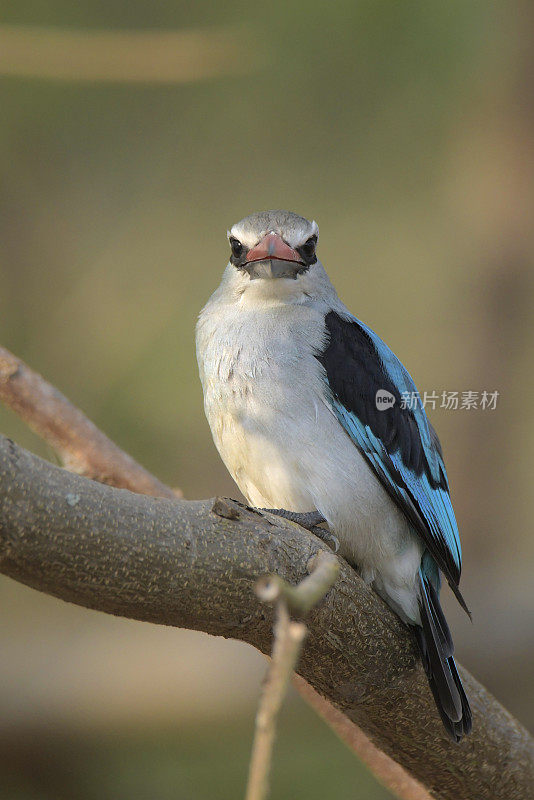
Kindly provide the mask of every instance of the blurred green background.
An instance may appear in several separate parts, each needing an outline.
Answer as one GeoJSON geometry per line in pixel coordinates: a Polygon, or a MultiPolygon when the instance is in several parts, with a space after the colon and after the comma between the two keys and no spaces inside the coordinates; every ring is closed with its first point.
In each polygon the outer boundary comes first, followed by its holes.
{"type": "MultiPolygon", "coordinates": [[[[534,431],[532,362],[534,217],[534,14],[528,3],[398,2],[290,0],[210,2],[23,0],[0,9],[0,341],[53,382],[117,442],[171,486],[180,486],[188,498],[238,494],[215,451],[203,412],[193,341],[196,315],[218,282],[228,256],[226,229],[250,211],[282,206],[318,220],[321,231],[319,253],[346,304],[385,339],[409,368],[421,391],[500,391],[497,410],[429,411],[443,442],[464,549],[463,591],[473,612],[473,626],[446,597],[460,660],[526,725],[534,724],[534,586],[530,504],[534,431]],[[174,42],[134,38],[121,47],[103,42],[117,59],[102,58],[98,33],[127,31],[161,34],[190,30],[198,33],[190,67],[168,64],[174,42]]],[[[64,604],[5,579],[0,580],[0,797],[29,800],[45,798],[236,798],[243,792],[257,693],[266,662],[243,644],[111,618],[64,604]]],[[[273,779],[273,798],[387,798],[387,794],[300,700],[293,697],[285,708],[273,779]]],[[[11,414],[0,407],[0,430],[46,458],[54,455],[11,414]]]]}

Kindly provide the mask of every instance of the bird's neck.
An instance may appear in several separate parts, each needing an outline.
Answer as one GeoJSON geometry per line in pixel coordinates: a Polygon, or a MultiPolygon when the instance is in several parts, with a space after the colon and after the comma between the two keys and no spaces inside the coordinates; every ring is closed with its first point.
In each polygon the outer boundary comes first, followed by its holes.
{"type": "Polygon", "coordinates": [[[309,303],[313,300],[303,289],[299,282],[290,279],[281,278],[273,280],[259,280],[251,281],[240,295],[237,301],[242,308],[261,310],[277,307],[300,305],[309,303]]]}

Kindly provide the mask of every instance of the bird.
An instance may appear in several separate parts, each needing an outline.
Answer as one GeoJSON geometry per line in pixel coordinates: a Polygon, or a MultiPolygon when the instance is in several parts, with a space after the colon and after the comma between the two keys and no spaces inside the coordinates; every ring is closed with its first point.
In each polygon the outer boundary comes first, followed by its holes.
{"type": "Polygon", "coordinates": [[[439,600],[442,573],[462,607],[470,614],[459,589],[462,555],[441,445],[409,372],[373,330],[353,316],[338,296],[317,254],[318,224],[290,211],[273,210],[251,214],[232,226],[227,235],[231,253],[220,284],[199,314],[196,330],[196,347],[206,415],[220,456],[248,503],[254,508],[272,510],[320,533],[319,523],[327,522],[330,543],[413,631],[439,715],[449,736],[457,743],[472,730],[471,710],[455,663],[453,640],[439,600]]]}

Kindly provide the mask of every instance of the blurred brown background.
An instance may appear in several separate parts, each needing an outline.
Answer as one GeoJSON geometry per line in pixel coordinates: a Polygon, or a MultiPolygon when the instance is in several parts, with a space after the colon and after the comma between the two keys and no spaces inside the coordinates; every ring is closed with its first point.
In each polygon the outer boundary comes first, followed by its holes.
{"type": "MultiPolygon", "coordinates": [[[[203,412],[193,342],[196,315],[218,282],[228,256],[226,228],[250,211],[283,206],[319,221],[321,257],[346,304],[385,339],[409,368],[421,391],[500,391],[497,410],[429,411],[443,442],[464,549],[463,591],[473,612],[473,625],[445,598],[460,660],[526,725],[534,724],[533,543],[530,508],[534,430],[532,362],[534,219],[534,14],[527,3],[295,1],[176,2],[21,0],[0,13],[0,271],[0,341],[53,382],[117,442],[170,485],[181,486],[188,498],[237,493],[214,448],[203,412]]],[[[69,606],[4,579],[0,580],[0,798],[48,798],[235,798],[243,792],[256,696],[265,665],[261,655],[238,643],[117,619],[69,606]]],[[[389,797],[299,699],[285,709],[273,780],[273,798],[389,797]]],[[[0,407],[1,431],[50,459],[54,456],[9,413],[0,407]]]]}

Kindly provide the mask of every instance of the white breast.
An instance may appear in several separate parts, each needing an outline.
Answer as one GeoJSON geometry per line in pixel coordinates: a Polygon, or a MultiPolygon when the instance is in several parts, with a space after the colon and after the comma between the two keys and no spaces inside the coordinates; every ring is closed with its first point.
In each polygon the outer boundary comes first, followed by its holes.
{"type": "Polygon", "coordinates": [[[243,493],[254,505],[294,508],[309,510],[311,501],[309,490],[297,477],[302,471],[302,459],[295,445],[296,440],[302,440],[316,424],[321,390],[318,378],[316,387],[308,378],[318,372],[318,365],[313,355],[313,348],[319,349],[322,344],[321,316],[318,311],[300,306],[290,308],[282,304],[259,314],[256,308],[219,305],[202,313],[197,330],[197,348],[204,393],[205,408],[216,445],[226,465],[243,493]]]}

